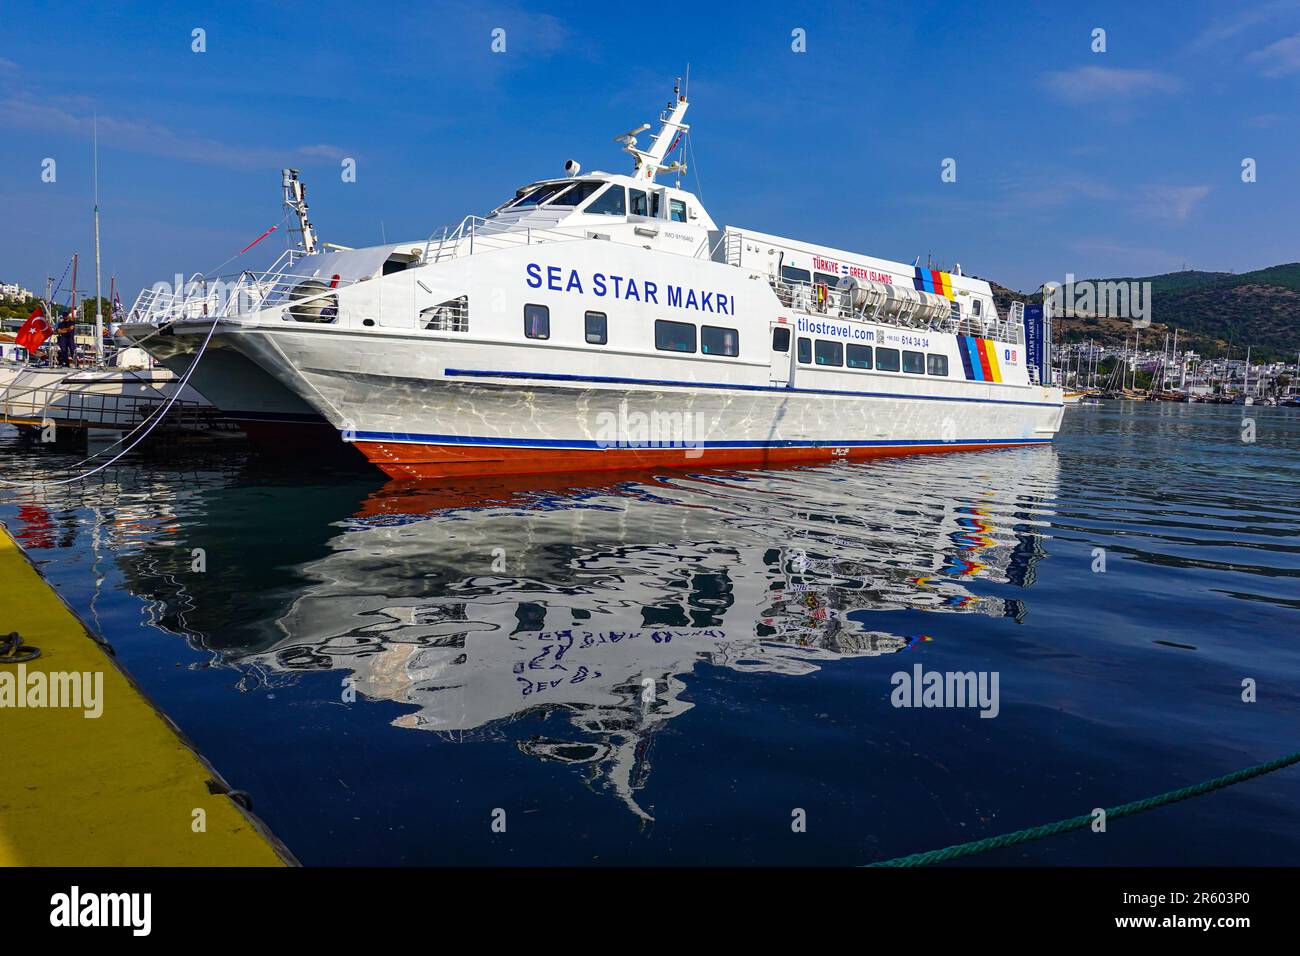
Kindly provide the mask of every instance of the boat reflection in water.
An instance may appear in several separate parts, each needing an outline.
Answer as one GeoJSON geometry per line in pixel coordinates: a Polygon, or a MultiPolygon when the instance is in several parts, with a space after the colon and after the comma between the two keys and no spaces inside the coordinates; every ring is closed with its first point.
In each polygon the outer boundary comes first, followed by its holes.
{"type": "Polygon", "coordinates": [[[613,791],[635,814],[650,820],[635,798],[650,771],[650,751],[656,732],[691,707],[686,678],[701,665],[798,677],[845,658],[897,653],[929,638],[923,633],[895,634],[871,625],[873,613],[894,610],[1020,616],[1021,602],[975,595],[969,586],[976,580],[1030,584],[1056,487],[1056,451],[1037,449],[759,472],[590,478],[559,485],[529,478],[470,488],[392,483],[367,496],[352,516],[332,525],[316,510],[316,525],[330,527],[324,555],[293,566],[297,583],[265,593],[277,611],[244,616],[244,630],[202,628],[198,610],[214,602],[177,593],[161,598],[158,576],[150,574],[155,617],[244,672],[245,686],[276,685],[297,672],[345,671],[344,693],[411,706],[394,723],[460,740],[499,737],[502,723],[532,712],[546,715],[547,736],[518,741],[519,749],[541,759],[580,765],[592,785],[613,791]]]}

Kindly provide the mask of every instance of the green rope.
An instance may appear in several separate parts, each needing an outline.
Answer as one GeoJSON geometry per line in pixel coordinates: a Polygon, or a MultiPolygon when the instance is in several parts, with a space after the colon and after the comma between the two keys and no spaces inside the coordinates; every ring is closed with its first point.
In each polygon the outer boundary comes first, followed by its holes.
{"type": "MultiPolygon", "coordinates": [[[[914,867],[949,861],[995,849],[1011,846],[1087,827],[1095,820],[1093,814],[1084,815],[999,836],[869,864],[874,867],[914,867]]],[[[1300,762],[1300,751],[1286,756],[1198,784],[1105,810],[1107,820],[1134,814],[1221,789],[1283,768],[1300,762]]]]}

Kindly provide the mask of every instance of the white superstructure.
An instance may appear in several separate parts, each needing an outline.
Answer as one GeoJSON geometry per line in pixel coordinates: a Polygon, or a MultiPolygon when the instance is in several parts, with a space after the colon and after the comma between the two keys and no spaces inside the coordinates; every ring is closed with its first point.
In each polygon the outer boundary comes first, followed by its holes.
{"type": "MultiPolygon", "coordinates": [[[[233,418],[283,423],[323,421],[392,476],[441,476],[830,459],[1047,442],[1061,423],[1062,392],[1048,383],[1042,318],[998,313],[986,281],[716,224],[694,194],[656,182],[657,174],[681,169],[666,158],[684,131],[687,100],[676,93],[648,150],[637,146],[638,129],[618,138],[635,160],[632,174],[584,173],[571,160],[565,177],[531,182],[486,217],[470,217],[425,241],[289,255],[268,274],[240,276],[231,296],[197,306],[195,295],[141,296],[126,334],[138,337],[168,325],[145,346],[173,367],[187,366],[214,320],[218,326],[194,380],[200,390],[233,418]]],[[[315,241],[300,188],[294,195],[304,239],[315,241]]]]}

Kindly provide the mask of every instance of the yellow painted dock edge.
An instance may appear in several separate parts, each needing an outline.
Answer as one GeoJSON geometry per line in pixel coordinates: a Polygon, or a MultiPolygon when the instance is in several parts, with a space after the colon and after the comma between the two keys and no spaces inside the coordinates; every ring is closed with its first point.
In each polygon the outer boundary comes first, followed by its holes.
{"type": "MultiPolygon", "coordinates": [[[[41,648],[42,656],[26,664],[27,672],[102,672],[102,715],[87,719],[82,709],[0,707],[0,866],[280,866],[297,864],[290,852],[256,819],[223,793],[210,793],[209,780],[227,791],[224,781],[135,683],[92,638],[85,626],[29,561],[4,526],[0,524],[0,635],[18,630],[25,643],[41,648]],[[204,832],[195,832],[196,810],[206,815],[204,832]]],[[[0,664],[0,672],[18,673],[17,664],[0,664]]]]}

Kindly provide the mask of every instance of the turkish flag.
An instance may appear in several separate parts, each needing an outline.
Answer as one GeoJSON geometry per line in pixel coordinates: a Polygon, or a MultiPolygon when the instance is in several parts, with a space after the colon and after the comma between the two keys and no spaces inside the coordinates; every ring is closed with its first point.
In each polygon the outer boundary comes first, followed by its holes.
{"type": "Polygon", "coordinates": [[[51,327],[44,316],[43,307],[38,305],[17,333],[15,339],[16,343],[32,352],[36,351],[51,336],[51,327]]]}

